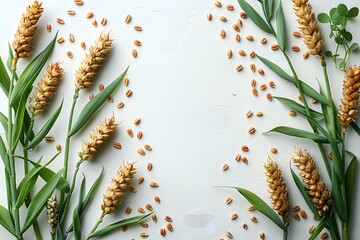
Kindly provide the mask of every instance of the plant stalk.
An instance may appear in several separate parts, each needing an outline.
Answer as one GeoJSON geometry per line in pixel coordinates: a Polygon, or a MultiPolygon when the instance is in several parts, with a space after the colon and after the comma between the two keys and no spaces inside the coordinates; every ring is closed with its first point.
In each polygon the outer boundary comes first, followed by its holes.
{"type": "Polygon", "coordinates": [[[90,235],[95,232],[99,225],[102,223],[103,219],[105,216],[104,211],[100,216],[98,220],[88,235],[86,239],[87,240],[88,240],[90,235]]]}
{"type": "Polygon", "coordinates": [[[342,240],[348,240],[349,238],[349,222],[347,221],[343,221],[342,224],[342,240]]]}
{"type": "MultiPolygon", "coordinates": [[[[65,180],[67,180],[68,172],[69,159],[70,143],[70,137],[68,136],[66,136],[65,150],[64,161],[64,169],[63,176],[65,180]]],[[[78,97],[79,97],[79,90],[80,89],[76,88],[73,96],[73,100],[70,112],[70,116],[69,117],[67,133],[69,133],[71,129],[74,111],[78,97]]],[[[64,198],[64,192],[61,192],[60,195],[60,202],[59,200],[60,206],[63,202],[64,198]]]]}
{"type": "Polygon", "coordinates": [[[285,230],[283,232],[283,240],[287,240],[288,232],[289,231],[285,230]]]}

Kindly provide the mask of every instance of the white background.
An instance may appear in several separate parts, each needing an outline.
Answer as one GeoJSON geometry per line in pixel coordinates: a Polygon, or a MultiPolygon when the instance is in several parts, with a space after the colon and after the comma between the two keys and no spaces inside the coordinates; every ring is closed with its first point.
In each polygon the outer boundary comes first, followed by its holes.
{"type": "MultiPolygon", "coordinates": [[[[241,30],[242,41],[238,44],[234,39],[235,32],[232,28],[241,11],[236,1],[222,1],[223,5],[232,4],[236,7],[233,12],[214,6],[213,1],[176,1],[154,0],[118,1],[114,0],[94,1],[87,0],[81,8],[70,1],[44,1],[45,12],[39,24],[34,51],[38,54],[52,38],[57,30],[66,41],[63,45],[57,44],[50,60],[63,62],[66,73],[57,94],[48,111],[37,118],[35,127],[37,131],[64,97],[64,107],[59,119],[51,132],[57,139],[54,143],[43,142],[31,156],[35,157],[45,153],[45,160],[54,154],[56,143],[64,144],[66,125],[74,87],[74,73],[86,53],[80,47],[80,42],[85,41],[88,47],[102,31],[110,31],[114,42],[114,49],[97,77],[93,88],[81,94],[76,110],[75,118],[88,99],[88,95],[98,93],[98,83],[108,84],[129,65],[130,88],[135,92],[131,98],[125,98],[126,88],[122,85],[114,96],[115,104],[106,103],[96,116],[72,141],[70,167],[72,172],[82,140],[101,119],[115,115],[117,122],[124,121],[119,127],[115,135],[91,162],[84,163],[80,170],[88,179],[88,187],[98,174],[102,165],[105,169],[105,175],[98,192],[85,217],[83,235],[86,236],[99,216],[102,195],[116,169],[125,161],[138,161],[139,175],[146,178],[142,185],[135,184],[138,190],[137,194],[129,193],[116,214],[105,218],[103,226],[126,217],[122,210],[127,206],[132,206],[134,216],[137,208],[149,202],[153,205],[159,220],[156,224],[149,219],[149,228],[134,226],[124,233],[120,231],[103,239],[140,239],[139,232],[149,232],[149,239],[161,239],[159,229],[165,226],[164,215],[172,215],[174,232],[166,234],[168,239],[216,239],[225,235],[226,230],[232,231],[235,239],[259,239],[259,232],[265,232],[267,239],[282,239],[282,231],[258,212],[247,212],[247,201],[233,190],[214,187],[218,185],[240,186],[250,189],[269,202],[263,167],[269,148],[275,145],[279,151],[276,156],[288,183],[292,204],[299,204],[308,212],[309,218],[296,223],[292,218],[289,239],[302,240],[308,237],[307,229],[313,223],[310,212],[295,186],[289,173],[290,156],[295,145],[310,150],[319,164],[323,177],[327,180],[316,145],[311,142],[274,134],[265,135],[261,133],[279,125],[288,125],[308,129],[305,119],[299,116],[295,118],[289,116],[286,108],[275,100],[270,102],[264,97],[267,92],[280,96],[298,97],[294,86],[277,77],[256,59],[238,56],[237,51],[243,49],[248,53],[253,50],[273,60],[288,70],[281,53],[270,51],[270,45],[276,41],[271,36],[260,31],[249,19],[243,20],[244,26],[241,30]],[[250,83],[252,77],[260,84],[273,80],[277,88],[259,92],[259,97],[252,96],[250,83]],[[249,160],[249,166],[236,162],[234,158],[244,143],[251,149],[246,155],[249,160]],[[85,15],[92,10],[98,22],[105,16],[108,20],[108,25],[94,28],[85,15]],[[143,140],[127,137],[126,128],[144,131],[143,140]],[[146,143],[153,145],[153,151],[142,157],[135,151],[146,143]],[[139,39],[144,44],[138,48],[138,58],[133,59],[130,53],[135,39],[139,39]],[[265,76],[251,73],[248,66],[252,62],[265,70],[265,76]],[[244,118],[248,109],[264,112],[264,117],[244,118]],[[111,146],[114,140],[120,141],[124,148],[118,151],[111,146]],[[148,186],[149,181],[156,181],[161,185],[156,190],[148,186]],[[123,21],[127,14],[133,15],[133,20],[128,26],[123,21]],[[132,122],[137,116],[142,118],[141,124],[135,128],[132,122]],[[249,135],[246,130],[253,125],[257,130],[254,135],[249,135]],[[240,217],[233,222],[228,216],[235,211],[240,217]],[[224,200],[227,195],[235,199],[230,205],[226,205],[224,200]],[[69,32],[75,35],[75,43],[70,43],[67,39],[69,32]],[[239,73],[234,70],[237,64],[244,64],[244,70],[239,73]],[[125,101],[124,109],[116,109],[117,101],[125,101]],[[262,37],[268,37],[268,44],[262,46],[259,42],[262,37]],[[227,35],[225,39],[218,37],[221,29],[226,30],[227,35]],[[227,59],[226,54],[229,49],[234,51],[233,59],[227,59]],[[142,25],[143,31],[138,33],[132,29],[136,25],[142,25]],[[249,219],[254,214],[260,221],[256,224],[252,223],[249,219]],[[161,205],[153,201],[153,195],[160,195],[161,205]],[[147,162],[152,162],[154,166],[151,172],[146,170],[147,162]],[[65,19],[65,25],[56,24],[57,17],[65,19]],[[207,13],[213,13],[213,22],[206,21],[207,13]],[[254,42],[246,41],[245,36],[250,34],[254,36],[254,42]],[[225,162],[229,165],[229,170],[224,172],[220,169],[225,162]],[[75,9],[76,15],[70,16],[65,12],[69,9],[75,9]],[[229,19],[225,24],[217,19],[222,15],[229,19]],[[45,26],[52,23],[53,31],[48,33],[45,26]],[[70,60],[65,53],[70,50],[75,56],[70,60]],[[245,222],[250,226],[246,232],[240,225],[245,222]]],[[[290,1],[283,1],[288,33],[288,49],[297,44],[302,50],[298,53],[289,52],[300,78],[317,88],[316,78],[323,82],[319,61],[315,56],[303,61],[301,55],[306,49],[301,39],[294,38],[291,33],[298,28],[290,1]]],[[[21,14],[30,1],[2,1],[0,12],[1,25],[0,54],[5,62],[7,56],[7,42],[12,40],[21,14]]],[[[335,102],[339,102],[343,77],[341,71],[331,70],[330,74],[335,102]]],[[[328,11],[341,1],[322,1],[312,1],[315,12],[328,11]]],[[[356,148],[359,137],[351,131],[347,139],[350,150],[359,156],[360,150],[356,148]]],[[[44,238],[49,238],[45,210],[39,218],[44,238]]],[[[1,204],[6,206],[4,178],[1,174],[0,188],[3,193],[0,197],[1,204]]],[[[360,34],[354,30],[358,21],[348,23],[355,40],[360,41],[360,34]]],[[[359,222],[359,207],[355,204],[352,223],[359,222]]],[[[55,169],[61,169],[63,154],[50,166],[55,169]]],[[[1,94],[0,110],[6,113],[6,98],[1,94]]],[[[359,6],[359,1],[345,0],[349,6],[359,6]]],[[[352,236],[360,235],[360,229],[352,226],[352,236]]],[[[1,227],[0,234],[2,239],[11,238],[1,227]]],[[[333,43],[326,38],[326,48],[333,49],[333,43]]],[[[19,73],[28,61],[20,60],[19,73]]],[[[354,54],[352,64],[358,64],[359,56],[354,54]]],[[[325,38],[329,27],[321,25],[325,38]]],[[[33,239],[31,229],[25,238],[33,239]]],[[[22,162],[18,160],[19,172],[22,172],[22,162]]],[[[329,69],[334,69],[333,63],[328,61],[329,69]]],[[[360,199],[357,191],[355,203],[360,199]]],[[[251,4],[258,6],[257,1],[253,0],[251,4]]]]}

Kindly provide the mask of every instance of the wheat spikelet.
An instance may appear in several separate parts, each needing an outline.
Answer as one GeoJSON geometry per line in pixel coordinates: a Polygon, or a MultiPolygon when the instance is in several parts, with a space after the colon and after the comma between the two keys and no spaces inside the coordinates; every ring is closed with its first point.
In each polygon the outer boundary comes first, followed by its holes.
{"type": "Polygon", "coordinates": [[[120,167],[120,168],[117,173],[111,181],[104,195],[103,200],[101,207],[103,214],[110,214],[114,212],[117,206],[121,204],[122,201],[125,194],[125,191],[129,188],[130,184],[133,179],[136,172],[136,168],[134,167],[134,163],[127,163],[120,167]]]}
{"type": "Polygon", "coordinates": [[[305,183],[307,192],[318,210],[319,215],[322,216],[329,210],[331,205],[333,201],[331,197],[331,193],[328,191],[324,181],[322,180],[319,172],[311,154],[304,150],[298,149],[300,148],[295,147],[295,156],[291,156],[296,166],[300,171],[299,175],[302,177],[302,181],[305,183]]]}
{"type": "Polygon", "coordinates": [[[295,13],[298,18],[299,29],[301,30],[302,36],[310,54],[315,55],[321,55],[324,43],[320,30],[319,26],[316,20],[316,16],[313,11],[311,6],[308,2],[308,0],[293,0],[295,13]]]}
{"type": "Polygon", "coordinates": [[[25,58],[29,57],[32,53],[31,51],[32,47],[32,41],[37,29],[36,25],[42,15],[44,9],[41,7],[42,3],[37,1],[33,1],[32,5],[27,6],[26,13],[23,13],[17,30],[14,36],[14,40],[12,45],[15,52],[13,67],[15,67],[18,58],[25,58]]]}
{"type": "Polygon", "coordinates": [[[79,152],[79,157],[83,160],[89,160],[93,159],[96,153],[105,140],[107,140],[110,136],[112,132],[114,132],[118,125],[118,124],[115,123],[115,119],[113,115],[110,119],[106,119],[100,122],[96,129],[94,129],[90,132],[90,136],[85,140],[83,142],[82,146],[82,150],[83,151],[79,152]]]}
{"type": "Polygon", "coordinates": [[[270,156],[268,156],[267,162],[264,164],[265,172],[267,178],[268,186],[268,191],[270,194],[270,196],[272,204],[274,210],[278,211],[278,214],[282,216],[286,215],[288,211],[290,204],[288,190],[286,183],[282,174],[279,166],[275,160],[270,156]]]}
{"type": "Polygon", "coordinates": [[[76,77],[75,83],[76,87],[81,90],[86,89],[91,87],[93,83],[93,79],[96,73],[98,68],[100,67],[102,62],[106,59],[107,54],[109,53],[112,48],[112,41],[114,41],[110,39],[110,33],[104,34],[102,33],[96,41],[93,46],[90,47],[89,52],[85,57],[75,75],[76,77]]]}
{"type": "Polygon", "coordinates": [[[343,97],[341,100],[341,104],[338,113],[339,118],[345,132],[350,124],[354,121],[358,112],[357,108],[359,107],[359,100],[360,78],[360,67],[356,67],[350,66],[348,70],[346,70],[345,74],[345,78],[343,82],[343,92],[342,90],[343,97]]]}
{"type": "Polygon", "coordinates": [[[60,67],[60,62],[54,62],[56,63],[49,64],[47,68],[47,72],[46,72],[36,88],[35,88],[34,92],[30,98],[29,111],[36,116],[45,110],[49,103],[51,99],[55,94],[58,85],[63,76],[64,69],[60,67]]]}
{"type": "Polygon", "coordinates": [[[46,205],[47,210],[48,222],[51,228],[52,229],[50,231],[53,236],[55,234],[57,225],[58,223],[58,207],[56,195],[54,195],[47,199],[47,207],[46,205]]]}

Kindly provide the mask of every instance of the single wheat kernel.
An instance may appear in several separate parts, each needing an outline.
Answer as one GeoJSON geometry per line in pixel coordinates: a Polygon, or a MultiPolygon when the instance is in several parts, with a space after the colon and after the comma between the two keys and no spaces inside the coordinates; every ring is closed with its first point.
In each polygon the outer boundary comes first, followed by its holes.
{"type": "Polygon", "coordinates": [[[327,239],[328,237],[328,236],[327,232],[325,232],[321,234],[320,239],[327,239]]]}
{"type": "Polygon", "coordinates": [[[241,160],[242,160],[243,163],[247,165],[248,164],[248,160],[247,157],[243,156],[241,160]]]}
{"type": "Polygon", "coordinates": [[[171,223],[168,223],[166,226],[167,229],[171,232],[173,232],[173,227],[171,223]]]}
{"type": "Polygon", "coordinates": [[[250,110],[248,110],[245,115],[248,119],[249,118],[253,115],[253,112],[250,110]]]}
{"type": "Polygon", "coordinates": [[[300,51],[300,47],[298,46],[292,46],[292,50],[295,52],[299,52],[300,51]]]}
{"type": "Polygon", "coordinates": [[[164,218],[164,220],[168,222],[172,222],[172,218],[168,215],[167,214],[164,218]]]}
{"type": "Polygon", "coordinates": [[[242,155],[238,154],[235,156],[235,159],[238,163],[241,159],[241,156],[242,155]]]}
{"type": "Polygon", "coordinates": [[[134,45],[139,46],[143,45],[142,44],[140,40],[134,40],[133,44],[134,42],[134,45]]]}
{"type": "Polygon", "coordinates": [[[123,232],[126,232],[128,228],[127,226],[122,226],[121,228],[123,232]]]}
{"type": "Polygon", "coordinates": [[[210,21],[212,20],[212,15],[213,14],[209,13],[207,15],[207,20],[210,21]]]}
{"type": "Polygon", "coordinates": [[[239,72],[243,70],[243,67],[240,63],[238,66],[237,64],[236,71],[238,71],[239,72]]]}
{"type": "Polygon", "coordinates": [[[315,99],[313,99],[311,100],[312,104],[316,104],[317,102],[317,100],[315,99]]]}
{"type": "Polygon", "coordinates": [[[242,224],[243,229],[247,230],[248,229],[248,225],[245,223],[242,224]]]}
{"type": "Polygon", "coordinates": [[[157,220],[157,216],[154,212],[154,214],[152,214],[152,219],[156,224],[157,220]]]}
{"type": "Polygon", "coordinates": [[[134,25],[134,30],[137,31],[142,31],[142,27],[138,25],[136,25],[135,27],[134,25]]]}
{"type": "Polygon", "coordinates": [[[145,238],[149,236],[146,232],[142,232],[140,233],[140,237],[141,237],[145,238]]]}
{"type": "Polygon", "coordinates": [[[139,225],[144,228],[148,228],[149,224],[148,226],[148,223],[144,222],[140,222],[139,225]]]}
{"type": "Polygon", "coordinates": [[[261,67],[260,69],[259,67],[258,72],[260,75],[265,75],[265,73],[263,69],[261,67]]]}
{"type": "Polygon", "coordinates": [[[127,134],[131,137],[133,137],[133,133],[132,129],[128,128],[130,129],[127,129],[127,134]]]}
{"type": "Polygon", "coordinates": [[[267,93],[266,96],[267,100],[272,101],[273,98],[271,93],[267,93]]]}
{"type": "Polygon", "coordinates": [[[86,43],[82,41],[80,44],[81,48],[85,49],[86,47],[86,43]]]}
{"type": "Polygon", "coordinates": [[[89,95],[89,100],[92,100],[94,97],[94,95],[92,94],[89,95]]]}
{"type": "Polygon", "coordinates": [[[239,32],[240,31],[240,27],[236,24],[235,23],[232,27],[235,31],[239,32]]]}
{"type": "Polygon", "coordinates": [[[302,210],[300,212],[300,216],[304,219],[308,218],[307,217],[307,215],[306,211],[302,210]]]}
{"type": "Polygon", "coordinates": [[[250,64],[250,70],[253,72],[257,71],[256,70],[255,64],[251,63],[253,64],[250,64]]]}
{"type": "Polygon", "coordinates": [[[150,171],[152,170],[153,166],[153,165],[150,161],[147,165],[147,170],[150,171]]]}
{"type": "Polygon", "coordinates": [[[270,150],[270,152],[275,154],[275,153],[279,152],[278,151],[276,147],[271,147],[270,150]]]}
{"type": "Polygon", "coordinates": [[[138,207],[137,210],[139,213],[145,213],[145,211],[142,207],[138,207]]]}
{"type": "Polygon", "coordinates": [[[97,20],[95,19],[92,21],[92,25],[95,27],[97,27],[97,20]]]}
{"type": "Polygon", "coordinates": [[[217,1],[215,1],[214,4],[215,6],[221,8],[219,7],[223,7],[222,6],[221,2],[217,1]]]}
{"type": "Polygon", "coordinates": [[[221,30],[220,32],[220,36],[221,38],[225,38],[226,34],[225,30],[221,30]]]}
{"type": "Polygon", "coordinates": [[[122,82],[124,82],[124,86],[128,86],[129,84],[129,78],[128,77],[124,77],[124,81],[122,82]]]}
{"type": "Polygon", "coordinates": [[[113,147],[117,149],[121,149],[122,147],[122,145],[120,143],[116,141],[116,142],[113,143],[113,147]]]}
{"type": "Polygon", "coordinates": [[[226,231],[225,234],[226,237],[230,239],[233,239],[233,236],[231,232],[230,231],[226,231]]]}
{"type": "Polygon", "coordinates": [[[151,151],[152,149],[152,148],[149,144],[145,144],[144,147],[147,151],[151,151]]]}
{"type": "Polygon", "coordinates": [[[300,38],[301,37],[301,33],[297,31],[294,31],[293,34],[294,37],[300,38]]]}
{"type": "Polygon", "coordinates": [[[300,217],[299,214],[295,213],[293,213],[293,217],[295,220],[300,221],[300,217]]]}
{"type": "Polygon", "coordinates": [[[242,145],[241,148],[242,151],[247,152],[249,151],[249,147],[245,145],[242,145]]]}
{"type": "Polygon", "coordinates": [[[164,236],[165,238],[166,232],[165,228],[160,228],[160,234],[163,238],[164,236]]]}
{"type": "Polygon", "coordinates": [[[258,92],[256,88],[252,88],[252,93],[254,96],[258,96],[258,92]]]}
{"type": "Polygon", "coordinates": [[[145,207],[146,207],[147,210],[152,211],[153,211],[153,208],[151,204],[149,203],[147,203],[145,207]]]}
{"type": "Polygon", "coordinates": [[[256,130],[254,127],[250,127],[248,130],[249,135],[250,134],[254,134],[256,130]]]}
{"type": "Polygon", "coordinates": [[[251,85],[254,89],[255,88],[257,83],[255,79],[252,79],[251,81],[251,85]]]}
{"type": "Polygon", "coordinates": [[[303,59],[307,59],[309,56],[309,52],[304,52],[302,56],[303,56],[303,59]]]}
{"type": "Polygon", "coordinates": [[[92,18],[94,16],[93,12],[89,12],[86,14],[86,18],[92,18]]]}
{"type": "Polygon", "coordinates": [[[258,117],[262,117],[263,115],[264,114],[260,111],[257,111],[255,115],[258,117]]]}
{"type": "Polygon", "coordinates": [[[237,19],[236,24],[240,27],[244,26],[243,25],[243,23],[241,19],[237,19]]]}
{"type": "Polygon", "coordinates": [[[252,35],[247,35],[246,38],[248,41],[253,41],[254,39],[252,35]]]}
{"type": "Polygon", "coordinates": [[[107,23],[107,18],[102,18],[101,23],[102,26],[105,26],[107,23]]]}
{"type": "Polygon", "coordinates": [[[73,10],[67,10],[68,15],[75,15],[75,11],[73,10]]]}
{"type": "Polygon", "coordinates": [[[254,206],[253,205],[249,205],[247,208],[248,211],[252,211],[256,210],[254,206]]]}
{"type": "Polygon", "coordinates": [[[258,221],[256,217],[254,216],[253,215],[250,219],[252,222],[257,223],[258,221]]]}
{"type": "Polygon", "coordinates": [[[51,32],[52,28],[51,24],[47,24],[47,31],[50,32],[51,32]]]}
{"type": "Polygon", "coordinates": [[[315,229],[315,225],[314,227],[313,225],[309,227],[308,231],[311,235],[314,231],[315,229]]]}
{"type": "Polygon", "coordinates": [[[232,50],[228,50],[227,55],[228,60],[229,59],[232,58],[233,53],[232,50]]]}
{"type": "Polygon", "coordinates": [[[267,42],[267,38],[263,37],[265,38],[262,38],[260,42],[262,43],[260,44],[266,44],[267,42]]]}
{"type": "Polygon", "coordinates": [[[103,84],[99,84],[99,91],[103,91],[104,89],[104,85],[103,84]]]}
{"type": "Polygon", "coordinates": [[[144,182],[144,177],[142,176],[141,175],[138,179],[138,184],[140,184],[144,182]]]}
{"type": "Polygon", "coordinates": [[[139,149],[137,150],[138,154],[143,155],[145,155],[145,151],[141,148],[137,148],[139,149]]]}
{"type": "Polygon", "coordinates": [[[159,205],[161,201],[160,200],[159,196],[155,196],[154,198],[155,202],[159,203],[159,205]]]}
{"type": "Polygon", "coordinates": [[[124,20],[126,24],[129,24],[130,23],[132,19],[131,15],[128,14],[125,18],[124,20]]]}
{"type": "Polygon", "coordinates": [[[156,182],[150,182],[149,186],[153,188],[156,188],[160,185],[156,182]]]}
{"type": "Polygon", "coordinates": [[[289,113],[290,116],[295,117],[296,116],[296,112],[292,110],[290,110],[289,113]]]}
{"type": "Polygon", "coordinates": [[[228,5],[226,6],[227,10],[232,11],[234,10],[234,6],[232,5],[228,5]]]}
{"type": "Polygon", "coordinates": [[[57,40],[57,44],[58,42],[59,44],[64,43],[65,39],[62,37],[61,37],[57,40]]]}
{"type": "Polygon", "coordinates": [[[74,3],[79,6],[83,5],[83,0],[74,0],[74,3]]]}
{"type": "Polygon", "coordinates": [[[250,58],[254,58],[256,55],[254,51],[251,51],[249,54],[250,58]]]}
{"type": "Polygon", "coordinates": [[[263,83],[261,85],[260,83],[259,89],[263,91],[266,90],[266,85],[267,84],[263,83]]]}
{"type": "Polygon", "coordinates": [[[225,203],[228,204],[230,204],[231,203],[233,199],[229,196],[228,195],[225,199],[225,203]]]}
{"type": "Polygon", "coordinates": [[[241,40],[241,36],[238,34],[235,35],[235,40],[238,42],[242,41],[241,40]]]}
{"type": "Polygon", "coordinates": [[[246,19],[247,18],[247,14],[245,12],[241,12],[240,15],[241,18],[246,19]]]}
{"type": "Polygon", "coordinates": [[[133,123],[135,124],[133,125],[139,125],[141,122],[141,118],[135,118],[133,123]]]}
{"type": "Polygon", "coordinates": [[[275,88],[275,83],[272,81],[271,80],[268,84],[271,88],[275,88]]]}
{"type": "Polygon", "coordinates": [[[133,93],[132,90],[128,89],[126,92],[126,97],[128,97],[132,96],[133,93]]]}
{"type": "Polygon", "coordinates": [[[236,220],[238,218],[238,214],[236,213],[232,213],[230,216],[231,221],[232,220],[236,220]]]}
{"type": "Polygon", "coordinates": [[[300,211],[300,209],[301,209],[299,205],[294,205],[293,207],[293,211],[296,212],[300,211]]]}
{"type": "Polygon", "coordinates": [[[124,107],[124,103],[123,102],[119,102],[117,105],[117,109],[118,107],[119,109],[124,107]]]}
{"type": "Polygon", "coordinates": [[[265,235],[262,231],[259,236],[260,238],[260,239],[264,240],[265,239],[265,235]]]}
{"type": "Polygon", "coordinates": [[[125,209],[125,214],[127,214],[127,215],[131,213],[132,209],[131,207],[127,206],[125,209]]]}
{"type": "Polygon", "coordinates": [[[56,150],[59,152],[63,151],[62,150],[62,146],[59,144],[56,145],[56,150]]]}
{"type": "Polygon", "coordinates": [[[137,50],[136,49],[132,49],[131,52],[132,55],[135,59],[137,56],[137,50]]]}
{"type": "Polygon", "coordinates": [[[271,49],[275,51],[279,49],[279,45],[277,44],[272,44],[271,47],[271,49]]]}
{"type": "Polygon", "coordinates": [[[227,18],[225,16],[221,16],[220,15],[219,20],[223,22],[227,22],[227,18]]]}
{"type": "Polygon", "coordinates": [[[227,165],[226,163],[222,165],[222,171],[224,171],[228,170],[229,167],[228,164],[227,165]]]}
{"type": "Polygon", "coordinates": [[[70,33],[68,38],[70,42],[74,42],[75,40],[75,38],[73,34],[71,33],[70,33]]]}
{"type": "Polygon", "coordinates": [[[70,59],[71,58],[73,57],[73,53],[71,51],[67,51],[67,55],[70,59]]]}
{"type": "Polygon", "coordinates": [[[142,131],[138,131],[137,134],[137,138],[140,139],[141,139],[143,135],[142,131]]]}
{"type": "Polygon", "coordinates": [[[242,56],[246,56],[246,52],[243,50],[239,50],[239,55],[242,56]]]}
{"type": "Polygon", "coordinates": [[[56,21],[60,24],[64,24],[65,23],[63,19],[61,18],[57,18],[57,20],[56,21]]]}
{"type": "Polygon", "coordinates": [[[50,135],[49,135],[45,137],[45,140],[48,142],[54,142],[55,141],[55,137],[54,137],[50,135]]]}

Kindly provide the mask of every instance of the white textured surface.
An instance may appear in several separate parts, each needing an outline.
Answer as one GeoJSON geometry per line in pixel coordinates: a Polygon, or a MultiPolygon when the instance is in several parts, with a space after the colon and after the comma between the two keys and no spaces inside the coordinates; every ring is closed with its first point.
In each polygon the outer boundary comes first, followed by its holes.
{"type": "MultiPolygon", "coordinates": [[[[57,44],[51,59],[64,62],[66,75],[50,110],[36,121],[37,130],[64,97],[65,107],[51,134],[57,138],[55,143],[42,143],[34,154],[34,158],[42,151],[46,151],[46,158],[55,153],[55,144],[60,143],[64,146],[65,129],[73,92],[74,71],[79,65],[85,53],[79,46],[81,41],[85,41],[88,47],[103,30],[112,30],[112,36],[115,40],[113,52],[97,77],[95,85],[90,91],[81,94],[76,110],[75,118],[86,101],[89,94],[98,92],[97,86],[100,82],[106,85],[117,76],[129,65],[130,88],[135,92],[129,100],[124,95],[126,89],[122,86],[114,97],[115,103],[106,105],[88,125],[72,140],[71,157],[71,168],[75,164],[82,139],[86,136],[88,131],[96,126],[99,120],[114,113],[118,122],[123,121],[115,135],[101,151],[93,161],[83,164],[80,171],[88,178],[88,187],[99,171],[102,164],[105,168],[105,176],[98,193],[87,213],[84,225],[84,236],[88,233],[100,213],[102,195],[111,177],[122,162],[138,160],[139,176],[145,176],[145,184],[138,186],[137,194],[129,193],[118,213],[106,218],[102,226],[125,217],[122,210],[128,205],[133,208],[132,215],[136,214],[136,208],[151,202],[159,219],[156,225],[149,219],[149,229],[134,225],[124,233],[120,231],[103,239],[140,239],[139,233],[145,231],[149,233],[149,239],[161,239],[159,228],[165,226],[164,215],[171,215],[173,219],[174,233],[167,233],[166,239],[216,239],[224,235],[225,230],[230,230],[236,239],[257,239],[261,231],[265,232],[267,239],[281,239],[282,231],[260,214],[247,212],[248,203],[233,190],[218,188],[214,185],[231,185],[249,188],[269,203],[266,183],[262,165],[271,146],[276,146],[279,150],[277,157],[289,185],[292,203],[301,205],[311,215],[289,175],[289,159],[294,145],[309,149],[321,165],[318,150],[311,142],[273,134],[264,136],[260,133],[278,125],[288,125],[307,128],[305,120],[300,117],[292,118],[285,107],[276,101],[269,102],[264,95],[268,93],[295,98],[297,94],[293,86],[278,78],[257,60],[239,56],[236,51],[243,48],[248,54],[252,49],[287,68],[280,52],[272,52],[269,48],[274,41],[272,37],[259,31],[249,19],[243,20],[244,26],[240,32],[242,39],[240,43],[234,41],[235,32],[231,27],[238,17],[240,9],[236,1],[222,1],[223,5],[232,4],[236,7],[234,12],[214,7],[213,2],[200,0],[176,1],[155,0],[119,1],[114,0],[88,1],[81,7],[74,5],[72,1],[44,1],[45,13],[40,22],[41,26],[34,50],[38,54],[59,28],[59,36],[67,39],[68,33],[73,33],[76,39],[75,43],[66,42],[61,45],[57,44]],[[258,98],[251,95],[250,81],[254,77],[259,84],[273,79],[277,88],[260,92],[258,98]],[[251,149],[246,155],[250,161],[248,166],[235,162],[234,157],[244,143],[251,149]],[[85,16],[88,11],[93,11],[98,22],[105,16],[108,20],[107,26],[94,28],[85,16]],[[140,129],[145,133],[142,140],[128,138],[125,130],[130,127],[135,131],[140,129]],[[153,151],[144,157],[137,154],[136,149],[146,143],[153,145],[153,151]],[[133,59],[130,53],[134,39],[139,39],[144,44],[138,48],[138,59],[133,59]],[[248,109],[264,112],[264,117],[247,119],[244,115],[248,109]],[[265,70],[265,76],[251,73],[248,67],[251,62],[265,70]],[[120,151],[112,148],[111,141],[119,140],[124,148],[120,151]],[[124,25],[125,14],[130,14],[134,17],[130,25],[124,25]],[[157,181],[161,186],[155,190],[147,186],[150,181],[157,181]],[[225,205],[224,199],[228,194],[234,198],[233,204],[225,205]],[[132,123],[135,117],[141,117],[143,122],[135,128],[132,123]],[[256,134],[249,136],[246,130],[251,126],[257,127],[256,134]],[[115,107],[117,101],[125,101],[125,107],[119,110],[115,107]],[[258,217],[260,223],[254,224],[248,218],[254,214],[258,217]],[[162,201],[160,205],[154,204],[153,197],[157,193],[162,201]],[[234,53],[233,59],[226,59],[227,49],[232,49],[234,53]],[[235,72],[235,66],[240,63],[245,66],[241,73],[235,72]],[[240,217],[234,221],[230,220],[229,215],[236,211],[240,217]],[[142,25],[143,31],[138,33],[132,29],[133,25],[142,25]],[[147,162],[152,162],[155,166],[150,173],[146,169],[147,162]],[[227,33],[226,39],[220,39],[219,32],[223,28],[227,33]],[[66,25],[57,25],[56,17],[64,18],[66,25]],[[47,23],[52,23],[53,31],[48,34],[45,28],[47,23]],[[259,43],[262,37],[268,37],[268,44],[264,46],[259,43]],[[254,42],[248,42],[244,37],[249,34],[254,35],[254,42]],[[229,163],[229,171],[220,171],[223,163],[229,163]],[[213,13],[213,22],[206,21],[206,13],[213,13]],[[71,17],[65,12],[69,9],[75,9],[76,15],[71,17]],[[220,15],[226,16],[229,22],[223,23],[218,20],[220,15]],[[250,226],[247,232],[240,227],[244,221],[250,226]],[[65,55],[69,49],[75,55],[71,60],[65,55]]],[[[0,10],[1,27],[0,52],[3,59],[7,59],[7,42],[12,40],[20,15],[25,10],[25,1],[3,1],[0,10]]],[[[289,53],[301,78],[316,88],[316,77],[322,82],[322,73],[316,58],[303,60],[300,53],[289,53]]],[[[290,1],[283,1],[289,35],[288,46],[299,45],[302,53],[306,49],[301,40],[293,38],[291,32],[297,29],[290,1]]],[[[290,228],[290,239],[299,240],[308,238],[307,228],[313,223],[310,216],[308,220],[292,221],[290,228]]],[[[330,73],[336,103],[340,97],[343,76],[336,70],[330,73]]],[[[327,11],[340,1],[312,1],[316,12],[327,11]]],[[[351,132],[347,140],[353,152],[359,156],[358,136],[351,132]]],[[[48,234],[45,211],[40,218],[43,234],[48,234]]],[[[59,170],[62,165],[62,154],[51,166],[59,170]]],[[[2,112],[6,110],[5,97],[1,95],[0,108],[2,112]]],[[[1,171],[0,190],[5,193],[4,178],[1,171]]],[[[1,227],[0,234],[2,239],[10,238],[1,227]]],[[[6,205],[6,197],[3,193],[0,197],[1,204],[6,205]]],[[[353,226],[353,236],[360,234],[360,229],[353,226]]],[[[353,214],[353,222],[360,222],[359,214],[353,214]]],[[[347,0],[350,6],[358,5],[358,1],[347,0]]],[[[353,38],[359,41],[360,35],[357,31],[353,38]]],[[[30,230],[27,239],[34,239],[30,230]]],[[[355,23],[349,23],[353,32],[355,23]]],[[[328,61],[329,69],[334,65],[328,61]]],[[[359,213],[359,206],[353,210],[359,213]]],[[[22,164],[19,160],[19,173],[22,164]]]]}

